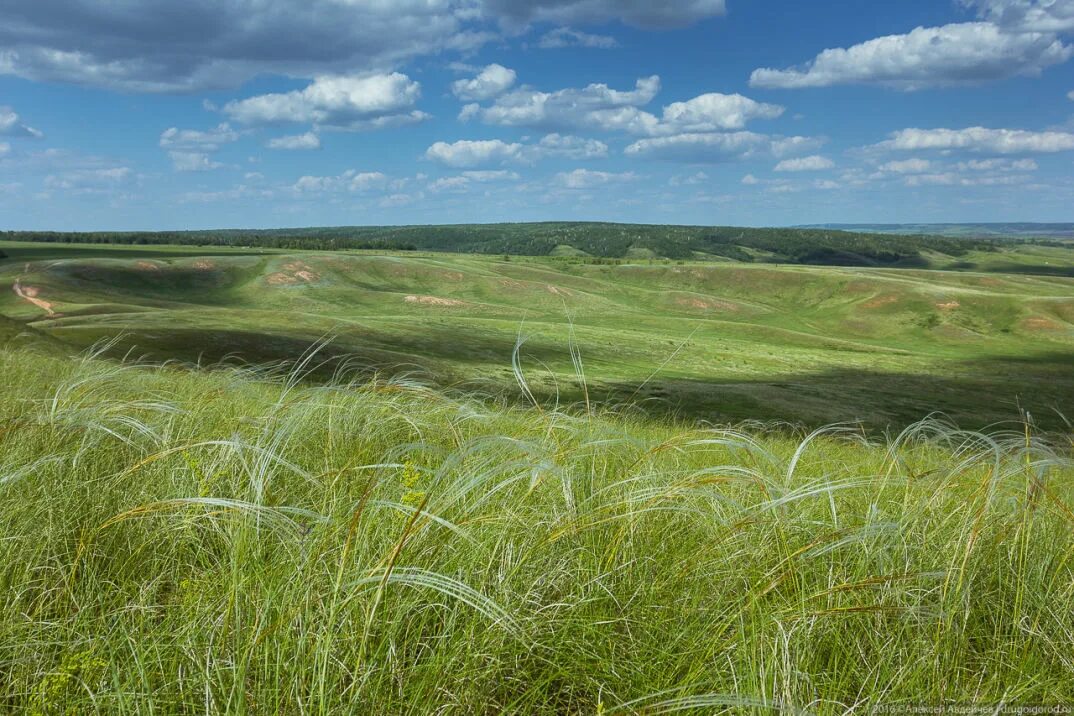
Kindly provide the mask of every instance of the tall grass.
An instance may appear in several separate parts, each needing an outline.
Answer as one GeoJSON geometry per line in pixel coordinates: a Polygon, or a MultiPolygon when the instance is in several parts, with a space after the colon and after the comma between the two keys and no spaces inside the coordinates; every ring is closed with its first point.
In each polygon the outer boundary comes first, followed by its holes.
{"type": "Polygon", "coordinates": [[[839,426],[806,436],[760,426],[737,429],[685,429],[620,415],[499,407],[470,402],[404,382],[373,381],[314,387],[251,370],[186,371],[0,351],[0,710],[39,713],[545,713],[613,714],[742,711],[866,712],[875,704],[925,701],[1050,702],[1074,699],[1074,472],[1069,445],[1050,445],[1027,429],[983,435],[930,419],[884,441],[839,426]]]}

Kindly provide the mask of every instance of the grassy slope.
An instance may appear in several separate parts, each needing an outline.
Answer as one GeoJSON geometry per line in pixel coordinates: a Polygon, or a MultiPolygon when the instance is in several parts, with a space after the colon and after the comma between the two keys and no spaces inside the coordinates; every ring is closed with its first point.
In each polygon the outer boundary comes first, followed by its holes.
{"type": "MultiPolygon", "coordinates": [[[[225,251],[199,258],[197,250],[112,248],[96,258],[81,247],[4,247],[13,257],[0,266],[0,285],[21,281],[36,288],[63,316],[43,321],[43,311],[6,290],[0,294],[0,313],[30,322],[40,331],[78,347],[122,333],[121,346],[159,359],[216,360],[233,353],[252,361],[293,358],[325,333],[336,334],[333,349],[383,373],[413,372],[435,382],[497,393],[515,386],[509,365],[518,332],[530,337],[521,355],[537,395],[552,403],[557,387],[565,403],[582,399],[568,351],[571,316],[593,396],[604,401],[629,400],[648,409],[721,422],[753,418],[798,421],[813,425],[859,419],[874,427],[899,427],[939,409],[973,427],[1018,417],[1019,406],[1032,410],[1041,426],[1064,427],[1052,408],[1065,410],[1074,397],[1070,355],[1074,340],[1074,283],[1061,277],[895,270],[757,266],[738,264],[639,262],[620,265],[594,265],[566,260],[337,253],[284,254],[225,251]]],[[[1019,260],[1032,265],[1058,258],[1040,247],[983,256],[1001,263],[1019,260]]]]}
{"type": "Polygon", "coordinates": [[[862,443],[860,434],[831,432],[806,441],[772,434],[677,429],[637,419],[496,408],[397,383],[287,388],[236,372],[192,373],[47,357],[24,350],[0,349],[0,515],[0,711],[55,713],[360,713],[708,713],[718,706],[751,704],[828,713],[867,712],[869,704],[957,702],[1056,703],[1074,700],[1074,613],[1068,607],[1074,597],[1074,467],[1066,454],[1020,432],[985,437],[927,424],[890,443],[862,443]]]}

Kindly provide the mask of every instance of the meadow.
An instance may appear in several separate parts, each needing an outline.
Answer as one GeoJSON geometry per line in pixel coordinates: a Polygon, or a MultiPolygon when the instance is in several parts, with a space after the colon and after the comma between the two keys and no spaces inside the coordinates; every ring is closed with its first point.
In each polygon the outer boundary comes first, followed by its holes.
{"type": "Polygon", "coordinates": [[[535,257],[188,247],[77,246],[3,243],[0,273],[0,459],[0,710],[35,713],[545,713],[550,714],[867,713],[882,705],[931,703],[1036,704],[1074,701],[1074,441],[1064,412],[1074,395],[1074,280],[1010,267],[1069,266],[1068,249],[1045,245],[981,253],[979,271],[780,265],[650,258],[535,257]]]}

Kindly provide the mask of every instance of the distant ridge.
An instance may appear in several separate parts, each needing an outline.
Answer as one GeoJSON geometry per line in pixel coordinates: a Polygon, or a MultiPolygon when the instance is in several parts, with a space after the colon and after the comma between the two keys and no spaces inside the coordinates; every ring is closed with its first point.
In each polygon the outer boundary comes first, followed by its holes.
{"type": "Polygon", "coordinates": [[[911,224],[859,224],[841,223],[800,225],[793,228],[810,229],[824,229],[855,232],[912,235],[927,235],[966,238],[1041,238],[1074,240],[1074,223],[1043,223],[1021,222],[1019,223],[933,223],[911,224]]]}

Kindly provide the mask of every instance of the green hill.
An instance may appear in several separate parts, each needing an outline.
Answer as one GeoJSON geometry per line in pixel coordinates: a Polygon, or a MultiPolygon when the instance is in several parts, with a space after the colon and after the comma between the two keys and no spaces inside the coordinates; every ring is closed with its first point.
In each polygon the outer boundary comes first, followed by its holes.
{"type": "Polygon", "coordinates": [[[512,409],[416,386],[409,380],[346,381],[308,387],[248,370],[186,371],[44,357],[0,346],[0,509],[5,525],[0,547],[0,705],[9,713],[370,713],[655,713],[769,710],[869,713],[878,703],[1068,703],[1074,696],[1069,636],[1074,632],[1074,477],[1068,442],[1045,441],[1028,426],[976,435],[933,420],[870,442],[855,428],[834,428],[806,437],[782,427],[686,428],[598,410],[512,409]]]}
{"type": "MultiPolygon", "coordinates": [[[[519,334],[528,339],[518,354],[534,393],[549,404],[584,400],[570,348],[572,341],[585,364],[591,398],[610,406],[626,400],[651,412],[719,422],[756,418],[817,425],[857,420],[874,429],[899,428],[938,409],[975,428],[1020,417],[1020,409],[1030,409],[1044,426],[1059,428],[1074,396],[1071,354],[1074,343],[1074,284],[1064,277],[846,267],[819,267],[638,259],[610,263],[581,258],[513,258],[405,253],[220,251],[202,256],[199,249],[107,247],[95,258],[92,247],[53,247],[49,257],[38,244],[9,245],[14,257],[28,245],[36,260],[0,263],[0,285],[13,286],[17,278],[58,314],[53,316],[7,289],[0,293],[0,311],[78,350],[114,338],[114,355],[130,351],[154,360],[271,362],[293,360],[311,344],[330,335],[325,376],[343,359],[371,374],[411,375],[438,386],[458,386],[493,395],[520,395],[510,364],[519,334]]],[[[1044,265],[1050,248],[1032,252],[987,254],[1044,265]]]]}
{"type": "Polygon", "coordinates": [[[357,227],[138,233],[103,232],[99,233],[0,232],[0,239],[37,242],[238,247],[256,247],[295,250],[416,250],[461,253],[539,256],[574,255],[618,259],[641,255],[672,259],[692,259],[700,257],[738,261],[824,265],[927,267],[930,263],[925,254],[929,252],[954,261],[968,254],[1000,250],[1002,243],[937,236],[894,236],[873,232],[808,229],[720,227],[551,222],[547,223],[433,226],[357,227]]]}

